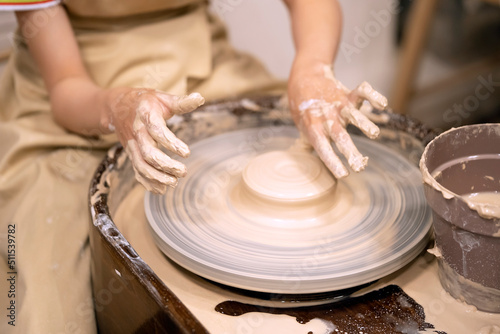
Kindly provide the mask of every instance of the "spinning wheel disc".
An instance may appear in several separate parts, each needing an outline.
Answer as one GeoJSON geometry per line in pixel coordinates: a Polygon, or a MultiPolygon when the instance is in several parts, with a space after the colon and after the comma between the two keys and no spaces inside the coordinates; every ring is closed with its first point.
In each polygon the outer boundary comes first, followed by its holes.
{"type": "Polygon", "coordinates": [[[366,170],[338,181],[336,186],[321,190],[321,199],[298,203],[291,201],[260,202],[243,185],[243,173],[249,173],[245,167],[256,157],[267,152],[288,149],[299,136],[295,127],[282,127],[273,131],[263,128],[240,130],[215,136],[191,145],[191,156],[185,160],[189,175],[180,182],[176,189],[170,189],[162,196],[147,193],[145,197],[145,210],[151,230],[158,246],[169,258],[196,274],[226,285],[256,291],[276,293],[319,293],[357,286],[383,277],[399,269],[416,257],[425,248],[431,223],[431,214],[424,197],[419,169],[392,150],[376,142],[354,135],[352,139],[362,154],[371,157],[366,170]]]}

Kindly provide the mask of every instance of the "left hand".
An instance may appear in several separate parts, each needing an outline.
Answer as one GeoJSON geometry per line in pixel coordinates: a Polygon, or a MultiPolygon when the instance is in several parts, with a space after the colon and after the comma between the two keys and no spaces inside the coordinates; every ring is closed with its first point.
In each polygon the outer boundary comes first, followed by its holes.
{"type": "Polygon", "coordinates": [[[387,99],[371,87],[368,83],[364,82],[351,91],[345,88],[334,76],[330,66],[325,64],[306,71],[292,71],[288,84],[288,95],[291,114],[300,132],[314,148],[320,158],[337,179],[347,176],[349,172],[332,148],[331,141],[332,139],[338,149],[346,158],[351,168],[357,172],[361,171],[366,167],[368,158],[361,155],[345,128],[349,122],[359,128],[364,134],[373,139],[379,135],[379,128],[366,117],[359,109],[366,99],[376,109],[385,109],[387,105],[387,99]]]}

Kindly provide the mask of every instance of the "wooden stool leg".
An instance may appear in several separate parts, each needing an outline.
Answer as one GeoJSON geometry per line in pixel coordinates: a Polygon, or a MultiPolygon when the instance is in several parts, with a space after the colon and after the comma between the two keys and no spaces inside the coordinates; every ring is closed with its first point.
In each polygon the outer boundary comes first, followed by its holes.
{"type": "Polygon", "coordinates": [[[391,107],[396,112],[406,114],[407,110],[420,60],[427,41],[427,38],[437,7],[438,0],[415,0],[409,14],[409,20],[404,33],[393,90],[390,102],[391,107]]]}

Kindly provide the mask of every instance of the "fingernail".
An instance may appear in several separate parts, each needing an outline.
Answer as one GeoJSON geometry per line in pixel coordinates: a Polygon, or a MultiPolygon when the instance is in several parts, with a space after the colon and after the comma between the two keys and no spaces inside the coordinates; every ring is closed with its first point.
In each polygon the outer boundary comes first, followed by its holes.
{"type": "Polygon", "coordinates": [[[185,165],[179,162],[178,162],[174,168],[177,172],[177,176],[180,177],[185,177],[187,174],[187,169],[185,165]]]}
{"type": "Polygon", "coordinates": [[[167,184],[167,186],[173,189],[175,189],[178,183],[178,179],[174,179],[176,180],[171,183],[167,184]]]}
{"type": "Polygon", "coordinates": [[[331,164],[327,165],[328,169],[331,171],[335,178],[339,179],[345,177],[349,175],[349,171],[342,165],[335,164],[329,163],[331,164]]]}
{"type": "Polygon", "coordinates": [[[180,99],[178,103],[179,108],[182,112],[191,111],[204,104],[205,100],[199,93],[191,93],[191,94],[180,99]]]}
{"type": "Polygon", "coordinates": [[[342,169],[340,170],[335,172],[334,174],[337,179],[339,179],[345,177],[349,175],[349,173],[346,169],[342,169]]]}
{"type": "Polygon", "coordinates": [[[374,101],[379,105],[374,106],[378,109],[382,109],[380,110],[386,109],[388,105],[388,101],[387,98],[379,93],[376,93],[374,97],[374,101]]]}
{"type": "Polygon", "coordinates": [[[374,139],[378,137],[380,133],[380,130],[378,126],[373,126],[368,129],[367,134],[370,139],[374,139]]]}
{"type": "Polygon", "coordinates": [[[187,97],[193,100],[198,102],[198,106],[204,104],[205,100],[203,96],[199,93],[195,92],[196,93],[192,93],[187,97]]]}
{"type": "Polygon", "coordinates": [[[180,141],[175,144],[175,148],[177,152],[177,154],[184,158],[188,157],[190,154],[190,150],[188,146],[184,143],[181,141],[180,141]]]}
{"type": "Polygon", "coordinates": [[[354,171],[357,172],[363,171],[366,167],[368,162],[368,157],[358,156],[356,156],[349,159],[349,164],[354,171]]]}

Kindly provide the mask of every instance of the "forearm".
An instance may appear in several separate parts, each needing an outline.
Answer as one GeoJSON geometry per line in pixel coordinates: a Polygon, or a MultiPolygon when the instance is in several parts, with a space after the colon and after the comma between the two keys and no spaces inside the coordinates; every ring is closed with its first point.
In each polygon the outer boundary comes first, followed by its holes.
{"type": "Polygon", "coordinates": [[[105,134],[113,132],[111,121],[108,116],[109,114],[107,101],[112,101],[114,96],[118,95],[121,89],[105,90],[95,85],[93,81],[85,77],[69,77],[55,84],[50,91],[50,96],[51,104],[54,120],[63,127],[73,132],[87,136],[91,136],[105,134]]]}
{"type": "Polygon", "coordinates": [[[292,31],[296,52],[295,58],[292,70],[296,71],[305,68],[317,67],[320,64],[332,64],[335,58],[341,34],[342,20],[341,10],[336,0],[283,0],[289,9],[292,25],[292,31]]]}
{"type": "Polygon", "coordinates": [[[36,19],[37,11],[20,12],[16,13],[21,33],[27,32],[24,37],[32,55],[39,68],[49,94],[53,116],[57,123],[69,130],[84,135],[95,135],[110,132],[103,124],[104,91],[91,80],[81,59],[80,52],[69,21],[63,8],[59,6],[44,9],[44,16],[49,18],[46,24],[42,25],[35,34],[29,34],[29,22],[36,19]]]}

